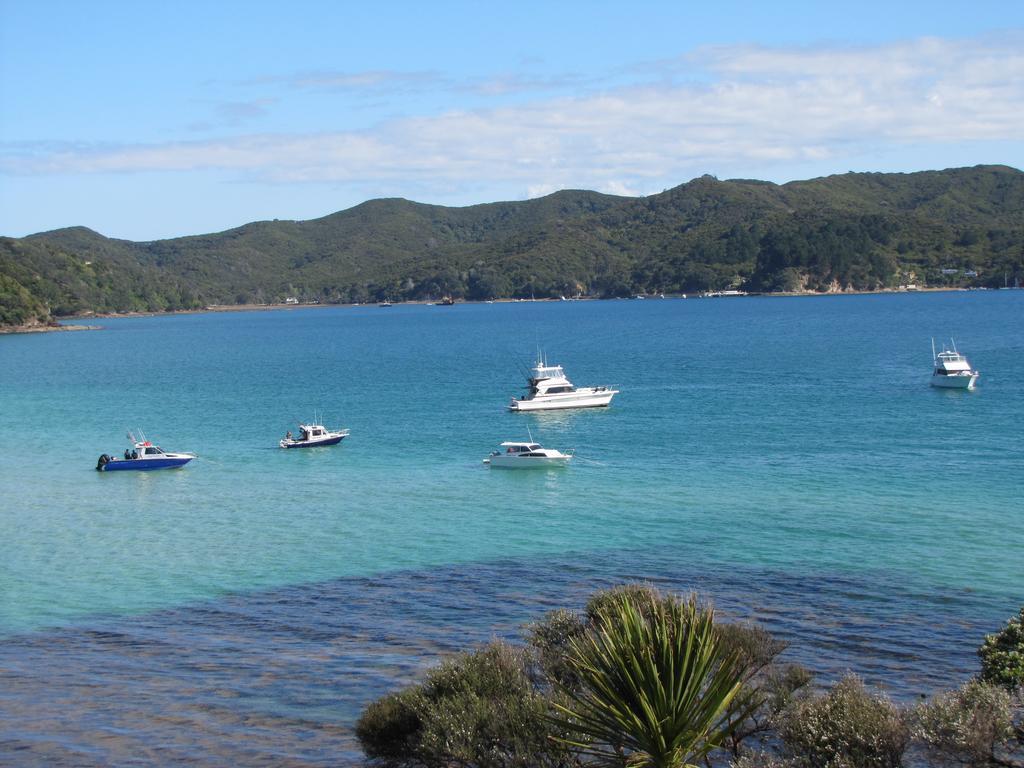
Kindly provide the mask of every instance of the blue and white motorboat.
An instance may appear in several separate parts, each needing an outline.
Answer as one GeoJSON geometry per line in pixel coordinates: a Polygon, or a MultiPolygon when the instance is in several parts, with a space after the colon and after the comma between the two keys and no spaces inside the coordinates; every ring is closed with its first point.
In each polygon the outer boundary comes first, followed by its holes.
{"type": "Polygon", "coordinates": [[[328,446],[337,444],[350,434],[348,429],[332,431],[319,424],[299,424],[299,434],[297,438],[292,436],[290,430],[279,443],[281,448],[299,448],[328,446]]]}
{"type": "Polygon", "coordinates": [[[175,453],[167,452],[158,446],[153,445],[140,431],[140,439],[136,439],[130,431],[128,435],[133,447],[124,451],[123,457],[105,454],[99,457],[96,467],[97,471],[146,470],[166,469],[182,467],[197,456],[190,453],[175,453]]]}

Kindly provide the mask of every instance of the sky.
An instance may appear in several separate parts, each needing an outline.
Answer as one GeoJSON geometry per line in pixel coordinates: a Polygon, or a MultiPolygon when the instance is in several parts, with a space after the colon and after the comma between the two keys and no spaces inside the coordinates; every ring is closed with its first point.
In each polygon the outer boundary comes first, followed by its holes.
{"type": "Polygon", "coordinates": [[[80,224],[111,237],[142,241],[220,231],[255,220],[316,218],[383,196],[451,206],[529,199],[568,188],[634,196],[657,193],[704,174],[784,182],[850,171],[907,172],[990,163],[1024,168],[1024,2],[1017,0],[842,2],[642,2],[443,2],[269,2],[0,0],[0,235],[15,237],[80,224]]]}

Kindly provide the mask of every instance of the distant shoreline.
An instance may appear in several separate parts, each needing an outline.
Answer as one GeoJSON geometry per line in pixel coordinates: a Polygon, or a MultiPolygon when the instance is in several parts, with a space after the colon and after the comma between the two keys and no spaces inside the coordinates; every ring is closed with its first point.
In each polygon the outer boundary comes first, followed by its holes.
{"type": "MultiPolygon", "coordinates": [[[[335,303],[307,303],[289,304],[285,303],[210,305],[201,308],[159,311],[142,311],[101,313],[68,316],[75,319],[95,319],[171,316],[175,315],[229,312],[277,311],[326,308],[379,307],[381,302],[370,301],[358,303],[339,302],[335,303]]],[[[756,297],[806,297],[945,292],[964,292],[996,289],[974,289],[950,287],[922,287],[909,290],[905,289],[853,290],[829,292],[774,292],[768,293],[752,292],[729,296],[705,296],[700,293],[688,293],[665,294],[664,299],[733,298],[756,297]]],[[[508,298],[497,298],[490,300],[457,300],[455,304],[554,303],[588,301],[607,301],[644,299],[657,300],[661,297],[657,294],[603,298],[594,296],[572,298],[536,298],[530,299],[508,298]]],[[[393,302],[388,306],[442,306],[439,300],[407,300],[393,302]]]]}
{"type": "Polygon", "coordinates": [[[51,324],[11,326],[0,326],[0,334],[8,335],[72,331],[101,330],[103,326],[91,325],[63,324],[58,322],[51,324]]]}
{"type": "MultiPolygon", "coordinates": [[[[311,303],[289,304],[283,303],[261,304],[210,305],[201,308],[158,311],[144,311],[95,313],[67,316],[71,319],[81,320],[149,317],[232,312],[277,311],[329,308],[376,307],[379,302],[360,303],[311,303]]],[[[734,298],[755,297],[833,297],[837,296],[990,291],[1001,290],[988,288],[920,287],[911,290],[903,289],[884,289],[864,291],[853,290],[829,292],[783,292],[761,293],[753,292],[735,296],[704,296],[700,294],[665,294],[666,299],[734,298]]],[[[47,324],[0,327],[0,334],[13,334],[92,330],[101,330],[103,325],[63,324],[59,321],[47,324]]],[[[584,297],[563,300],[554,298],[525,299],[503,298],[488,300],[459,300],[456,304],[515,303],[556,303],[576,301],[597,301],[636,300],[637,296],[608,298],[584,297]]],[[[396,301],[392,306],[412,305],[421,306],[432,305],[441,303],[422,300],[396,301]]],[[[657,294],[641,296],[646,299],[656,300],[660,298],[657,294]]]]}

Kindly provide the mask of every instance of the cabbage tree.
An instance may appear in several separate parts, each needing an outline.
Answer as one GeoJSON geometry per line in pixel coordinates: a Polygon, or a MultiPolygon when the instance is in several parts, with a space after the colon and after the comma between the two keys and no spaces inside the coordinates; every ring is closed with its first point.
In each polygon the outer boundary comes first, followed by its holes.
{"type": "Polygon", "coordinates": [[[696,599],[642,601],[625,597],[603,608],[601,616],[590,631],[571,640],[567,660],[580,684],[571,688],[559,685],[561,702],[556,702],[558,724],[575,735],[570,743],[605,764],[642,768],[682,768],[695,764],[720,745],[755,704],[744,685],[744,665],[721,643],[712,608],[698,606],[696,599]]]}

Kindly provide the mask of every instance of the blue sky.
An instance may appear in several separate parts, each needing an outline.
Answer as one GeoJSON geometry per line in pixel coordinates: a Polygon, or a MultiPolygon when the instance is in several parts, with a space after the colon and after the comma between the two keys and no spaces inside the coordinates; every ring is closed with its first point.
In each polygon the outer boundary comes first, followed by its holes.
{"type": "Polygon", "coordinates": [[[263,218],[310,219],[377,197],[401,197],[454,206],[533,197],[564,188],[584,188],[628,196],[655,193],[703,174],[785,181],[848,171],[909,171],[988,163],[1024,167],[1024,2],[697,3],[685,2],[348,3],[344,2],[61,2],[0,0],[0,235],[15,236],[81,224],[113,237],[142,240],[218,231],[263,218]]]}

